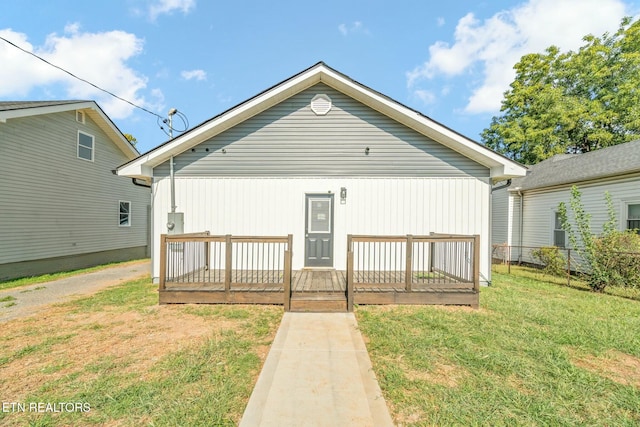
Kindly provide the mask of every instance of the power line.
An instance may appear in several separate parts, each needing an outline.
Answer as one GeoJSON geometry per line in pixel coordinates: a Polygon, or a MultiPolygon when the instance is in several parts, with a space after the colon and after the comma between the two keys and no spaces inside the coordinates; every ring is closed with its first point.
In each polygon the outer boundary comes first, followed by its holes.
{"type": "Polygon", "coordinates": [[[74,78],[88,84],[93,87],[114,97],[137,108],[157,117],[158,118],[163,120],[163,122],[167,120],[158,114],[147,109],[143,107],[137,105],[132,102],[121,97],[107,90],[102,88],[91,82],[85,79],[79,77],[57,65],[56,65],[37,55],[20,47],[12,42],[0,36],[0,39],[12,46],[30,55],[51,66],[60,70],[74,78]]]}

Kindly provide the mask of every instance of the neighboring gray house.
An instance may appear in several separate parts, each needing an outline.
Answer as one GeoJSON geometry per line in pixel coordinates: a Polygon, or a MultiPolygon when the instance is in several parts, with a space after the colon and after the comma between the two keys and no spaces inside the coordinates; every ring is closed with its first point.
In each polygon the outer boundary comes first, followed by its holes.
{"type": "MultiPolygon", "coordinates": [[[[504,183],[497,183],[492,194],[492,244],[506,244],[512,246],[537,247],[554,245],[561,247],[568,245],[568,239],[559,222],[557,209],[560,202],[569,204],[571,187],[575,184],[582,193],[582,201],[586,210],[591,216],[591,230],[598,234],[608,217],[604,196],[606,190],[611,194],[620,230],[640,228],[640,140],[626,143],[582,154],[572,154],[558,155],[530,167],[527,176],[513,179],[508,187],[504,188],[504,183]]],[[[524,250],[514,249],[511,256],[513,260],[522,259],[528,251],[524,250]]]]}
{"type": "Polygon", "coordinates": [[[490,190],[493,181],[524,175],[527,169],[415,111],[357,82],[322,63],[311,67],[118,168],[119,175],[153,180],[153,277],[159,276],[160,235],[168,232],[167,223],[177,222],[173,231],[198,232],[206,230],[214,234],[255,235],[293,235],[293,269],[317,267],[346,270],[347,234],[396,235],[438,233],[480,235],[482,250],[480,258],[482,278],[490,277],[490,190]],[[172,206],[176,206],[176,214],[171,214],[172,206]]]}
{"type": "Polygon", "coordinates": [[[143,182],[117,176],[114,171],[117,166],[138,156],[138,152],[94,101],[43,101],[39,102],[0,102],[0,280],[79,268],[110,262],[147,257],[148,244],[150,189],[143,182]]]}

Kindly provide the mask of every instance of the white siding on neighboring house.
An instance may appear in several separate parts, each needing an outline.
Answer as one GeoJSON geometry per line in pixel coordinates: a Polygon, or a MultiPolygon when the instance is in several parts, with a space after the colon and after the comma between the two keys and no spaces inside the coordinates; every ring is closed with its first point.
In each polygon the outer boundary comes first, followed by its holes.
{"type": "Polygon", "coordinates": [[[9,119],[4,123],[0,123],[0,197],[2,204],[0,211],[0,264],[67,256],[136,247],[147,246],[147,221],[150,190],[133,185],[130,178],[116,176],[111,171],[128,159],[97,124],[87,115],[84,124],[76,121],[75,110],[9,119]],[[93,162],[78,158],[77,140],[79,131],[94,137],[93,162]],[[131,227],[119,227],[119,200],[131,201],[131,227]]]}
{"type": "MultiPolygon", "coordinates": [[[[486,250],[488,246],[489,190],[488,179],[482,180],[470,177],[450,178],[357,178],[353,177],[331,178],[229,178],[181,177],[175,179],[175,188],[177,211],[184,212],[184,232],[209,231],[214,234],[257,235],[294,235],[293,269],[304,267],[305,193],[334,193],[336,198],[334,208],[334,268],[346,270],[346,234],[404,235],[409,234],[419,235],[431,233],[481,234],[481,273],[486,279],[490,275],[490,261],[486,250]],[[341,187],[348,189],[346,203],[341,205],[339,195],[341,187]]],[[[167,214],[170,210],[170,179],[156,178],[153,189],[154,207],[154,259],[159,259],[159,235],[166,232],[167,214]]],[[[158,278],[160,266],[155,262],[153,276],[158,278]]]]}
{"type": "MultiPolygon", "coordinates": [[[[569,204],[571,196],[571,186],[563,186],[557,188],[540,191],[533,190],[524,192],[523,245],[534,247],[549,246],[553,245],[554,214],[560,202],[566,202],[569,218],[575,229],[575,224],[573,220],[573,213],[569,204]]],[[[604,223],[608,220],[607,206],[605,200],[605,191],[610,192],[616,214],[619,229],[624,229],[625,212],[627,204],[634,201],[640,202],[640,177],[636,176],[581,184],[577,186],[582,194],[581,199],[585,209],[591,216],[591,230],[596,234],[600,234],[604,223]]],[[[569,247],[568,237],[566,243],[569,247]]]]}

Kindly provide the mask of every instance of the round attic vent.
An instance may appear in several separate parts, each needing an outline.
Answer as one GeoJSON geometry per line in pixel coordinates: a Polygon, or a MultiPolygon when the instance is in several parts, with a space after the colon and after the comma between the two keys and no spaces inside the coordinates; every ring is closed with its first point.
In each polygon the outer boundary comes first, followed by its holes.
{"type": "Polygon", "coordinates": [[[313,112],[317,115],[326,115],[331,109],[332,105],[332,101],[327,95],[323,94],[315,95],[311,101],[311,108],[313,112]]]}

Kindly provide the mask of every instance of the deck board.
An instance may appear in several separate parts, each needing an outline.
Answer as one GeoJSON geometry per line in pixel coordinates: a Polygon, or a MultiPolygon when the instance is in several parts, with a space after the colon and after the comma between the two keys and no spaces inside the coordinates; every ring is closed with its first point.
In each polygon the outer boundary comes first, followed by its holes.
{"type": "MultiPolygon", "coordinates": [[[[283,271],[260,272],[256,271],[232,271],[231,276],[232,282],[228,293],[224,289],[224,273],[219,271],[204,271],[200,270],[181,277],[175,282],[167,282],[164,289],[160,290],[160,303],[213,303],[284,304],[283,271]]],[[[354,303],[359,304],[456,304],[478,306],[478,294],[471,283],[463,283],[442,275],[425,275],[415,274],[411,286],[411,291],[407,292],[404,272],[378,272],[367,274],[354,271],[354,303]]],[[[304,269],[292,271],[291,292],[297,298],[322,299],[324,295],[331,294],[335,296],[346,293],[346,272],[339,270],[316,270],[304,269]]]]}

